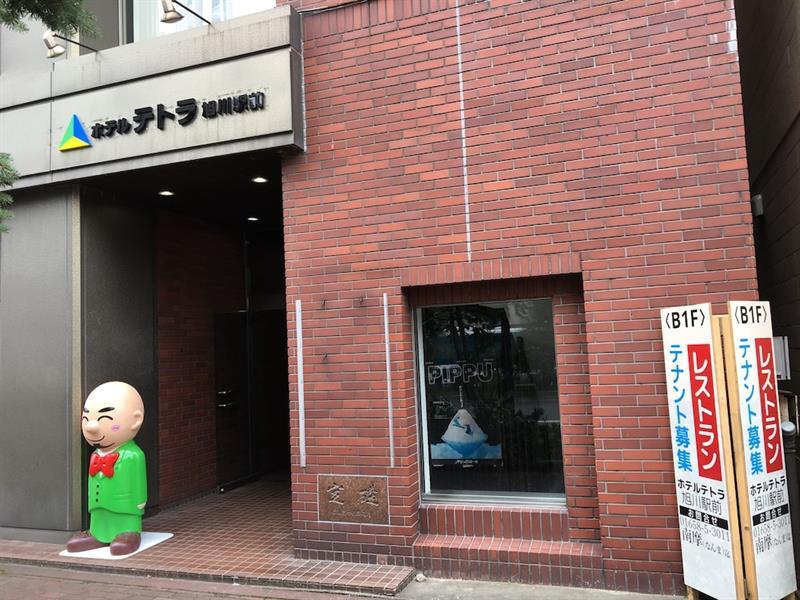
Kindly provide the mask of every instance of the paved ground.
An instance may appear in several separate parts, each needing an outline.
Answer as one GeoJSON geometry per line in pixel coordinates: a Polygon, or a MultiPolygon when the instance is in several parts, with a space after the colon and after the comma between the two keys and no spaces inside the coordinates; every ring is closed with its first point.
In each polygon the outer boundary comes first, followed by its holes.
{"type": "Polygon", "coordinates": [[[0,600],[210,600],[214,599],[235,600],[239,599],[300,600],[353,600],[352,596],[256,586],[247,586],[191,580],[178,580],[85,571],[72,571],[60,568],[4,563],[0,563],[0,600]]]}
{"type": "Polygon", "coordinates": [[[0,562],[23,562],[87,570],[150,575],[155,578],[170,578],[186,572],[195,578],[229,583],[238,582],[257,586],[302,587],[344,592],[379,593],[396,593],[414,574],[413,568],[400,566],[360,564],[295,558],[294,552],[290,490],[288,480],[265,478],[222,494],[212,494],[162,512],[145,520],[143,524],[146,531],[175,533],[174,537],[142,553],[117,561],[58,556],[65,544],[33,542],[0,539],[0,562]]]}
{"type": "Polygon", "coordinates": [[[672,596],[638,594],[603,590],[520,584],[433,579],[429,579],[422,583],[411,582],[396,598],[412,600],[682,600],[678,597],[672,596]]]}
{"type": "MultiPolygon", "coordinates": [[[[305,590],[294,590],[255,586],[245,586],[189,580],[180,580],[84,571],[72,571],[60,568],[4,563],[0,563],[0,600],[239,600],[251,600],[255,598],[267,600],[353,600],[357,598],[378,598],[374,596],[350,596],[305,590]]],[[[429,579],[421,583],[413,582],[397,597],[402,599],[425,600],[679,600],[675,597],[647,595],[557,587],[429,579]]]]}

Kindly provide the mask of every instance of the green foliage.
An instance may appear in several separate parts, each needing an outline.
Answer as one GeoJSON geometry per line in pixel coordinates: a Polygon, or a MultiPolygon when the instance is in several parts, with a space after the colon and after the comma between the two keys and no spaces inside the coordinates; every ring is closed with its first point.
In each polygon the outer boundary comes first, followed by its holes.
{"type": "Polygon", "coordinates": [[[83,33],[93,37],[98,32],[94,18],[84,5],[84,0],[0,0],[0,25],[4,25],[16,31],[23,31],[28,30],[23,20],[28,17],[41,21],[51,30],[67,35],[73,35],[79,28],[83,33]]]}
{"type": "Polygon", "coordinates": [[[0,233],[6,232],[8,229],[3,221],[13,216],[9,208],[13,200],[8,193],[1,191],[3,188],[10,187],[18,178],[18,174],[12,163],[10,155],[6,153],[0,153],[0,233]]]}

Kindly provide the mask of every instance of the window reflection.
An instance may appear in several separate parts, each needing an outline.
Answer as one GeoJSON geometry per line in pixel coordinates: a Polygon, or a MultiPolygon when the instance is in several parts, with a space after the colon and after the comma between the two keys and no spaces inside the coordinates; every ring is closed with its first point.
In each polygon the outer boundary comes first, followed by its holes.
{"type": "MultiPolygon", "coordinates": [[[[175,23],[161,23],[162,9],[160,0],[132,0],[133,22],[133,41],[141,41],[205,25],[202,21],[176,5],[176,9],[184,15],[184,19],[175,23]]],[[[276,4],[275,0],[181,0],[182,3],[212,22],[218,22],[269,9],[274,8],[276,4]]]]}
{"type": "Polygon", "coordinates": [[[564,489],[552,306],[550,299],[542,299],[422,308],[420,312],[422,323],[422,374],[424,381],[431,492],[461,491],[530,492],[563,493],[564,489]]]}

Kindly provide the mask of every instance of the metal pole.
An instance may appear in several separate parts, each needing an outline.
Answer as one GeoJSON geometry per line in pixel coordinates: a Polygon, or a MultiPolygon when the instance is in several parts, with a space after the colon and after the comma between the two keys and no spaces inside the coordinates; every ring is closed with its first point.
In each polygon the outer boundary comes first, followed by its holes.
{"type": "Polygon", "coordinates": [[[797,451],[796,436],[797,426],[789,420],[782,422],[781,427],[784,446],[784,456],[786,464],[787,487],[788,487],[794,555],[796,579],[800,588],[800,492],[797,468],[797,451]]]}
{"type": "Polygon", "coordinates": [[[393,418],[392,378],[391,366],[390,343],[389,327],[388,304],[388,294],[384,292],[383,298],[384,335],[385,341],[385,358],[386,370],[387,392],[387,403],[389,443],[390,467],[395,468],[395,456],[394,439],[393,418]]]}
{"type": "Polygon", "coordinates": [[[66,37],[59,34],[53,33],[53,37],[73,44],[78,46],[92,51],[96,53],[99,51],[96,49],[66,37]]]}
{"type": "Polygon", "coordinates": [[[205,22],[209,25],[213,25],[212,22],[207,19],[189,7],[177,0],[173,0],[175,4],[177,4],[198,18],[205,22]]]}
{"type": "Polygon", "coordinates": [[[301,299],[295,300],[296,318],[295,324],[296,336],[296,349],[298,394],[299,442],[300,466],[304,468],[307,466],[305,431],[305,409],[304,376],[303,349],[302,314],[302,308],[301,299]]]}

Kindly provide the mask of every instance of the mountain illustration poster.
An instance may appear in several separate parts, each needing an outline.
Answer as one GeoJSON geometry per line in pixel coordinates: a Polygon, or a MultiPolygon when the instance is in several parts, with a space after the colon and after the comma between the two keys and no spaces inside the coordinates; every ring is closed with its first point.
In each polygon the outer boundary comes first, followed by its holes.
{"type": "Polygon", "coordinates": [[[484,460],[500,460],[502,456],[502,447],[499,443],[494,445],[487,443],[489,437],[483,430],[463,404],[463,387],[459,386],[460,407],[450,421],[448,426],[441,438],[441,443],[431,443],[431,458],[435,460],[465,460],[469,461],[484,460]]]}

